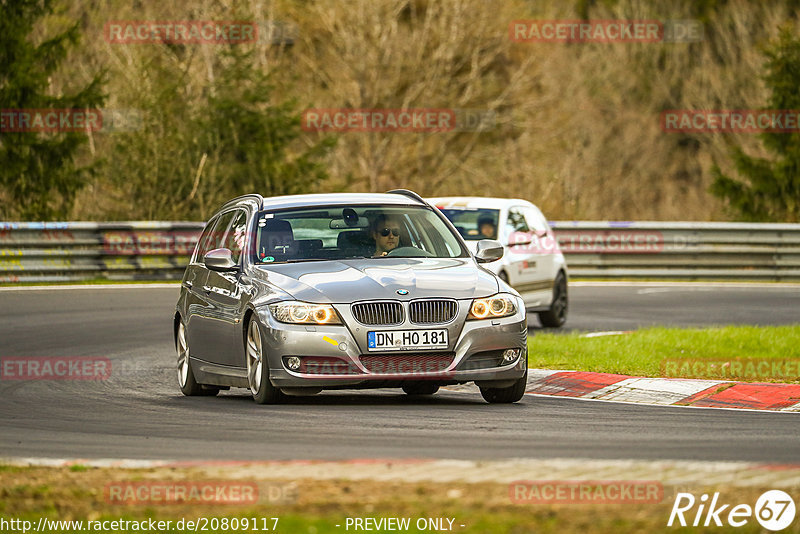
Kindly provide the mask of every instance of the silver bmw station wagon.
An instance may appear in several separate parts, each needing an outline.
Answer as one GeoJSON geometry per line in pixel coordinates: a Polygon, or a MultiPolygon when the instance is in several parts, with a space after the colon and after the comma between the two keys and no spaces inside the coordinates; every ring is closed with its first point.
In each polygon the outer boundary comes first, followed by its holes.
{"type": "Polygon", "coordinates": [[[522,399],[527,379],[527,327],[524,303],[517,292],[481,264],[501,259],[504,248],[494,240],[480,240],[472,254],[452,224],[436,209],[410,190],[396,190],[383,194],[336,194],[271,197],[248,195],[229,201],[207,223],[185,272],[174,319],[178,382],[183,395],[212,395],[231,387],[248,388],[257,404],[277,403],[287,395],[308,395],[327,389],[400,388],[409,395],[432,395],[445,385],[476,382],[486,402],[507,404],[522,399]]]}

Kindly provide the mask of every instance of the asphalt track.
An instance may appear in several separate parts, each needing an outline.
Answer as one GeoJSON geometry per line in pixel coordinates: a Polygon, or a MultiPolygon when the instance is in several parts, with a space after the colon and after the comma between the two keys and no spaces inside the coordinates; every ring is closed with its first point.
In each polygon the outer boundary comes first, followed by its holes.
{"type": "MultiPolygon", "coordinates": [[[[276,406],[256,406],[243,389],[225,392],[216,398],[185,398],[176,387],[170,320],[179,289],[175,288],[107,288],[0,291],[0,356],[98,356],[112,359],[111,378],[100,381],[0,381],[0,457],[119,458],[194,460],[343,459],[355,458],[453,458],[458,459],[555,458],[716,460],[797,463],[800,458],[800,417],[796,414],[645,406],[526,395],[520,403],[508,406],[486,405],[477,393],[441,392],[430,399],[414,400],[389,389],[370,392],[328,392],[276,406]]],[[[653,324],[689,326],[717,324],[797,324],[800,307],[800,286],[741,286],[729,287],[654,285],[644,286],[574,285],[571,290],[570,328],[585,330],[625,330],[653,324]]]]}

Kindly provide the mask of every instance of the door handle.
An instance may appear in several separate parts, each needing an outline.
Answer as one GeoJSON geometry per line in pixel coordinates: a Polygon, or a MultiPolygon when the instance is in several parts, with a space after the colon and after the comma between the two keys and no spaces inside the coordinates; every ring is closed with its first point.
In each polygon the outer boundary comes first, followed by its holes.
{"type": "Polygon", "coordinates": [[[188,281],[188,280],[184,282],[184,286],[188,288],[192,288],[193,284],[192,281],[188,281]]]}
{"type": "Polygon", "coordinates": [[[205,285],[204,284],[203,289],[206,293],[210,293],[211,292],[213,288],[210,286],[205,285]]]}

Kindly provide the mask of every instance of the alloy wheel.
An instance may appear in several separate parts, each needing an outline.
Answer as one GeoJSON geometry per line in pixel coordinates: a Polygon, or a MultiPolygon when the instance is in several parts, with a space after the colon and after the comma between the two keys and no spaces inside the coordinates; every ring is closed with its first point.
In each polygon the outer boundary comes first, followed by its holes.
{"type": "Polygon", "coordinates": [[[247,343],[247,373],[249,386],[252,394],[257,395],[261,389],[263,358],[262,342],[259,325],[255,321],[251,321],[248,328],[247,343]]]}
{"type": "Polygon", "coordinates": [[[182,322],[179,325],[177,340],[177,350],[178,354],[177,359],[177,369],[178,383],[181,388],[185,388],[187,383],[189,372],[189,356],[188,345],[186,339],[186,335],[185,328],[182,322]]]}

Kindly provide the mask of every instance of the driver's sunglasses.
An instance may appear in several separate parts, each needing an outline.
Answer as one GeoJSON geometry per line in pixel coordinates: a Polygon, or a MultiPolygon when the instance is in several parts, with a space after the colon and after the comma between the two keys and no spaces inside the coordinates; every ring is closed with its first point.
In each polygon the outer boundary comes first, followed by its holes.
{"type": "Polygon", "coordinates": [[[384,228],[380,231],[380,235],[384,237],[388,237],[390,233],[394,236],[399,238],[400,232],[399,228],[384,228]]]}

